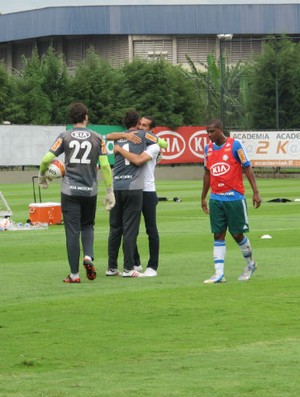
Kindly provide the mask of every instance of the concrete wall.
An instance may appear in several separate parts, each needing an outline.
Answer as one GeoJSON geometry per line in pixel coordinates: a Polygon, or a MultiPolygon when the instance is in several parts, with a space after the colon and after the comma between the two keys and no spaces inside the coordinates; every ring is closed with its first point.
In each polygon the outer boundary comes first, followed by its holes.
{"type": "MultiPolygon", "coordinates": [[[[203,175],[203,166],[197,165],[187,166],[182,165],[178,166],[157,166],[155,174],[157,180],[195,180],[202,179],[203,175]]],[[[32,176],[36,176],[39,170],[27,171],[10,171],[0,170],[0,191],[1,189],[1,184],[9,184],[32,183],[32,176]]],[[[99,179],[101,179],[101,173],[99,173],[99,179]]]]}

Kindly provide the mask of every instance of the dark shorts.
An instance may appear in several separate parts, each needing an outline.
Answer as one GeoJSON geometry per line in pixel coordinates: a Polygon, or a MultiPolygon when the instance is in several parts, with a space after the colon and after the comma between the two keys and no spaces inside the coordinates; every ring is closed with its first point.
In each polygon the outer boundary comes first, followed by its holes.
{"type": "Polygon", "coordinates": [[[222,233],[228,229],[231,234],[240,234],[249,231],[248,217],[246,200],[226,201],[222,201],[210,199],[209,203],[210,217],[211,229],[212,233],[222,233]]]}

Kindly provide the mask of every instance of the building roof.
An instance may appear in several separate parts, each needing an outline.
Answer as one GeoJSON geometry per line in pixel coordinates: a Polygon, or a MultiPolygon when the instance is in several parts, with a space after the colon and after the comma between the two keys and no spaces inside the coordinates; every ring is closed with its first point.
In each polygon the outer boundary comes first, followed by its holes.
{"type": "Polygon", "coordinates": [[[191,34],[204,35],[215,35],[219,33],[230,33],[237,35],[296,34],[300,33],[300,2],[271,3],[264,2],[247,4],[235,1],[234,4],[223,4],[220,0],[217,4],[206,4],[209,2],[201,2],[201,4],[143,5],[80,6],[60,7],[52,7],[0,15],[0,42],[5,42],[51,36],[86,35],[185,35],[191,34]]]}

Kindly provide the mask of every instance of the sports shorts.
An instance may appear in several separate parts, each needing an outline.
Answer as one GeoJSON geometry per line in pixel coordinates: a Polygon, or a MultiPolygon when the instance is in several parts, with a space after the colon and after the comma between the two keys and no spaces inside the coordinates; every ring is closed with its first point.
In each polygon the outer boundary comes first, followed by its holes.
{"type": "Polygon", "coordinates": [[[231,234],[240,234],[249,231],[248,216],[246,200],[222,201],[210,199],[209,204],[211,229],[212,233],[222,233],[228,229],[231,234]]]}

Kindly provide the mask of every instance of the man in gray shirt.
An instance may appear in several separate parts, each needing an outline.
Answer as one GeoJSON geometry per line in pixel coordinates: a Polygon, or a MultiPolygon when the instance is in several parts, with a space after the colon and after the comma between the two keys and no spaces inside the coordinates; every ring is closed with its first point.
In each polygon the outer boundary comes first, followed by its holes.
{"type": "MultiPolygon", "coordinates": [[[[136,247],[136,241],[139,229],[141,215],[144,185],[145,167],[139,167],[125,159],[119,152],[115,157],[115,163],[113,173],[113,182],[116,204],[110,212],[110,230],[108,244],[108,268],[106,272],[106,276],[115,276],[121,274],[118,270],[118,265],[117,260],[122,237],[123,237],[124,270],[122,276],[125,277],[141,277],[144,275],[134,270],[134,254],[136,247]]],[[[138,130],[140,116],[138,112],[134,111],[130,111],[125,114],[123,121],[128,133],[133,131],[137,131],[136,135],[140,138],[140,143],[134,143],[126,139],[126,132],[124,138],[117,140],[116,144],[128,151],[136,154],[140,154],[145,150],[147,145],[156,144],[160,139],[149,131],[138,130]]]]}
{"type": "Polygon", "coordinates": [[[88,120],[88,110],[83,103],[73,103],[69,109],[69,117],[73,125],[72,129],[61,133],[57,138],[49,151],[43,158],[41,162],[39,176],[40,187],[47,188],[48,184],[46,171],[52,160],[63,153],[65,154],[65,174],[62,180],[61,195],[61,203],[64,221],[67,251],[70,269],[70,273],[63,281],[67,283],[80,283],[79,269],[80,249],[80,237],[82,242],[83,254],[83,262],[86,272],[86,277],[90,280],[96,279],[96,270],[93,263],[94,255],[94,228],[98,189],[97,174],[97,164],[99,160],[104,183],[107,191],[105,198],[105,209],[110,210],[115,202],[112,186],[112,174],[107,155],[103,137],[87,128],[88,120]]]}

